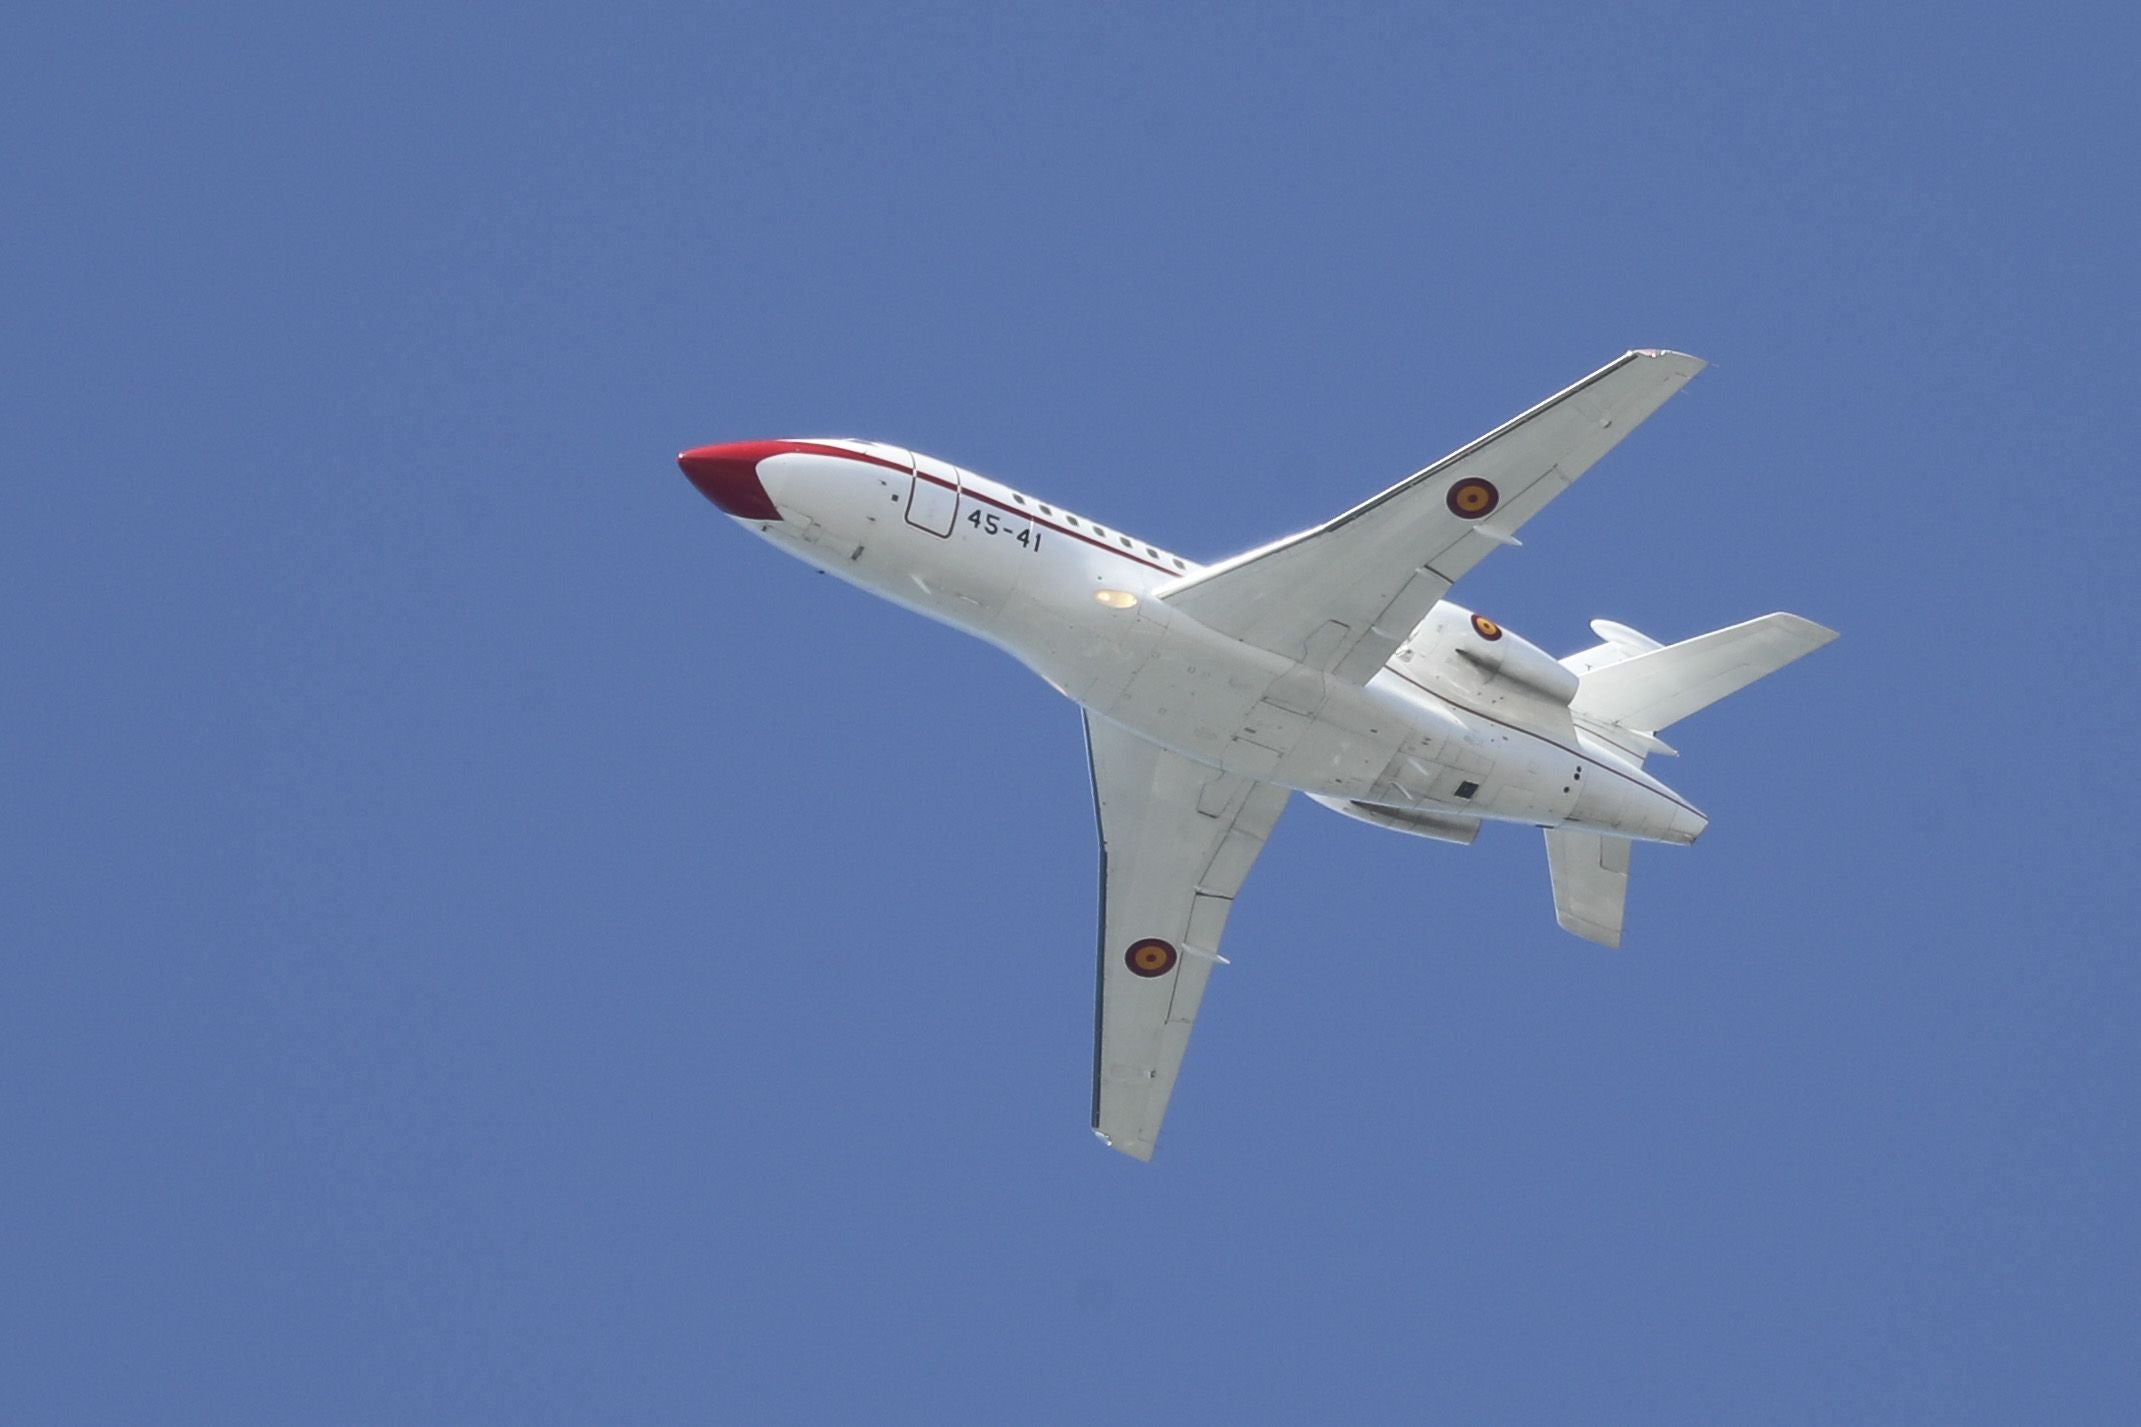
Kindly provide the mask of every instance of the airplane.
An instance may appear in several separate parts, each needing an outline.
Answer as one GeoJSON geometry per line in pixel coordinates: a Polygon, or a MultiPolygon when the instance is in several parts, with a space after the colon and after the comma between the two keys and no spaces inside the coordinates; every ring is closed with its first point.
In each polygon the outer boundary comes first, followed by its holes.
{"type": "Polygon", "coordinates": [[[1673,350],[1634,349],[1465,446],[1327,522],[1209,566],[924,453],[852,437],[750,441],[689,448],[677,461],[695,487],[733,520],[813,567],[1003,648],[1082,708],[1101,850],[1092,1128],[1111,1148],[1150,1160],[1235,898],[1292,793],[1381,828],[1466,845],[1489,820],[1542,827],[1558,924],[1611,948],[1621,941],[1632,842],[1693,844],[1708,818],[1644,767],[1649,756],[1672,754],[1662,730],[1836,638],[1835,630],[1779,612],[1668,645],[1604,619],[1591,625],[1600,642],[1559,661],[1489,617],[1446,600],[1453,586],[1688,382],[1706,363],[1673,350]]]}

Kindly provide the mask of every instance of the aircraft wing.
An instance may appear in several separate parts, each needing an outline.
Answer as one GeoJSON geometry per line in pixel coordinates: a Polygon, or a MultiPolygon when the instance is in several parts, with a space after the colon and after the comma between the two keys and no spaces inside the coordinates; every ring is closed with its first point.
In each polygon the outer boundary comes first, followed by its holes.
{"type": "Polygon", "coordinates": [[[1318,527],[1228,560],[1165,590],[1160,598],[1222,633],[1358,684],[1368,683],[1453,583],[1526,522],[1705,366],[1704,361],[1669,350],[1631,351],[1563,391],[1377,496],[1318,527]]]}
{"type": "Polygon", "coordinates": [[[1101,891],[1093,1110],[1093,1128],[1111,1146],[1141,1160],[1150,1159],[1234,897],[1286,803],[1290,790],[1229,774],[1177,754],[1088,712],[1086,727],[1101,845],[1101,891]]]}

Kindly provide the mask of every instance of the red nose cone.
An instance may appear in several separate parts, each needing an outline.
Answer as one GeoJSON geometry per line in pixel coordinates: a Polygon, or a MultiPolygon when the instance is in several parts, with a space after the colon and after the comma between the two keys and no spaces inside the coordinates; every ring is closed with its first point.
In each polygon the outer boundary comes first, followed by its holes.
{"type": "Polygon", "coordinates": [[[756,475],[758,462],[782,449],[777,442],[750,442],[700,447],[682,452],[677,458],[679,466],[696,487],[719,508],[733,516],[757,521],[778,520],[782,517],[756,475]]]}

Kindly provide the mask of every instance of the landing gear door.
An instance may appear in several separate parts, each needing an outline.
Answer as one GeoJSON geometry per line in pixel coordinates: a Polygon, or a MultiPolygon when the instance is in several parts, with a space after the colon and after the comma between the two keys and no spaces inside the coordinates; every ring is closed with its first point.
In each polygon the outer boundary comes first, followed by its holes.
{"type": "Polygon", "coordinates": [[[960,472],[954,467],[916,454],[910,456],[912,476],[905,516],[908,523],[935,536],[949,537],[957,517],[960,500],[960,472]]]}

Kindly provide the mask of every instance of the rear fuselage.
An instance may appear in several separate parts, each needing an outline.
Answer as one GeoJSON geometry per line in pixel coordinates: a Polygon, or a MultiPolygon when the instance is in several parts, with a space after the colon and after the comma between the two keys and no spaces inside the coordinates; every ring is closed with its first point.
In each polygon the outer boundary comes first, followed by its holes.
{"type": "Polygon", "coordinates": [[[1221,635],[1166,603],[1168,587],[1201,573],[1201,565],[975,474],[905,449],[846,439],[742,443],[687,452],[680,461],[702,493],[765,539],[819,569],[1003,648],[1075,702],[1183,755],[1339,805],[1590,829],[1646,840],[1690,843],[1706,819],[1629,758],[1573,724],[1567,702],[1575,679],[1544,653],[1488,620],[1444,601],[1365,687],[1221,635]]]}

